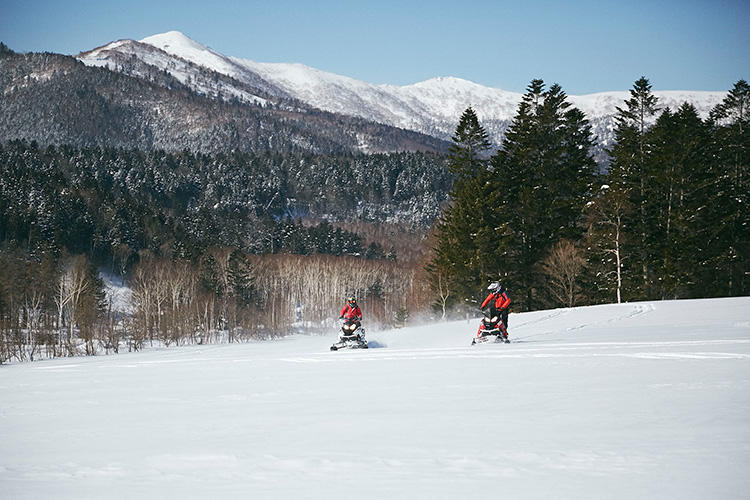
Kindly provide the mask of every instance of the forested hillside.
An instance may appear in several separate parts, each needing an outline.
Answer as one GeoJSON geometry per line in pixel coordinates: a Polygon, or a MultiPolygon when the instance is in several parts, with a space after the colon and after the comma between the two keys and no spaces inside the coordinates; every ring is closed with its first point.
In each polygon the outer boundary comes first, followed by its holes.
{"type": "Polygon", "coordinates": [[[252,155],[239,152],[209,156],[189,153],[141,152],[136,150],[58,147],[41,148],[35,143],[16,141],[0,146],[0,241],[11,242],[35,252],[67,250],[74,253],[86,252],[98,259],[108,259],[116,247],[124,245],[136,252],[143,249],[156,251],[164,245],[174,246],[177,256],[192,257],[213,246],[229,246],[250,253],[271,253],[289,250],[298,253],[365,254],[362,245],[352,236],[337,239],[329,222],[387,223],[424,230],[437,218],[452,181],[442,156],[412,153],[349,156],[277,155],[252,155]]]}
{"type": "Polygon", "coordinates": [[[294,101],[270,100],[264,104],[213,99],[190,90],[169,74],[141,64],[138,78],[101,68],[88,67],[71,57],[49,53],[16,54],[3,45],[0,55],[0,141],[15,139],[35,140],[43,146],[66,144],[78,147],[120,147],[145,151],[156,150],[214,153],[236,150],[255,153],[306,152],[328,154],[415,151],[444,151],[448,147],[444,141],[425,135],[363,120],[310,109],[294,101]]]}

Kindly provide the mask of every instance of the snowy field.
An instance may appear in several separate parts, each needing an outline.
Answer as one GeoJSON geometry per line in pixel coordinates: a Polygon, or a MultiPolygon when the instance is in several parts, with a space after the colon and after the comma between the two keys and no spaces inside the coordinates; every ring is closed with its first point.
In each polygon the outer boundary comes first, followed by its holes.
{"type": "Polygon", "coordinates": [[[468,346],[478,321],[464,321],[369,334],[370,350],[329,352],[334,336],[297,336],[274,342],[159,349],[139,353],[0,366],[0,498],[255,498],[407,498],[666,499],[749,498],[750,482],[750,298],[611,305],[510,315],[511,344],[468,346]]]}

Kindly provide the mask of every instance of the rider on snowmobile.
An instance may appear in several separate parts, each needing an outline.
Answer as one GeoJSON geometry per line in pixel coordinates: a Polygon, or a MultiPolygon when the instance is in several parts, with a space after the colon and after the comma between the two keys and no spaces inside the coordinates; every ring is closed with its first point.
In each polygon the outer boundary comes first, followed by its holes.
{"type": "MultiPolygon", "coordinates": [[[[512,303],[508,293],[499,282],[492,282],[488,287],[489,294],[479,308],[483,310],[487,307],[491,308],[490,316],[501,315],[501,321],[499,325],[505,341],[508,337],[507,327],[508,323],[508,306],[512,303]]],[[[480,337],[485,324],[481,324],[477,333],[477,337],[480,337]]]]}
{"type": "Polygon", "coordinates": [[[347,298],[347,303],[341,310],[339,319],[342,321],[342,333],[345,337],[349,337],[355,334],[355,338],[360,342],[366,343],[364,329],[361,324],[362,316],[361,310],[357,304],[356,299],[353,295],[347,298]]]}
{"type": "Polygon", "coordinates": [[[355,321],[360,322],[362,319],[362,314],[361,310],[357,304],[356,298],[353,296],[349,296],[347,300],[347,304],[341,309],[339,320],[355,321]]]}
{"type": "Polygon", "coordinates": [[[344,348],[368,348],[368,344],[365,338],[365,331],[361,324],[362,314],[354,296],[349,296],[347,300],[347,304],[341,309],[339,318],[342,322],[339,334],[339,342],[333,344],[330,349],[334,351],[344,348]]]}

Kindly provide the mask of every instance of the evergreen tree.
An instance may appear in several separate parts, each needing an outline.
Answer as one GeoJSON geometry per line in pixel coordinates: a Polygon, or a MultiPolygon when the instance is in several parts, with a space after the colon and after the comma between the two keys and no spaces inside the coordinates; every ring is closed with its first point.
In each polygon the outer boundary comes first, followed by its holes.
{"type": "Polygon", "coordinates": [[[711,203],[706,208],[706,239],[711,244],[702,267],[713,277],[712,284],[716,294],[735,296],[750,293],[750,284],[747,277],[750,264],[750,211],[748,194],[750,189],[750,85],[744,80],[739,80],[723,101],[711,113],[715,160],[711,203]]]}
{"type": "Polygon", "coordinates": [[[428,268],[434,289],[440,295],[446,286],[450,290],[452,304],[476,302],[476,294],[484,280],[497,274],[496,258],[500,251],[499,227],[496,221],[496,206],[497,194],[484,156],[491,145],[486,132],[480,124],[473,109],[468,108],[463,114],[457,126],[448,166],[457,175],[450,197],[450,205],[445,211],[437,226],[438,233],[434,259],[428,268]]]}
{"type": "Polygon", "coordinates": [[[501,194],[498,206],[501,219],[505,222],[507,246],[500,259],[500,274],[506,286],[514,291],[514,302],[529,310],[531,306],[532,281],[531,270],[538,257],[532,250],[535,246],[533,239],[535,215],[533,211],[536,193],[541,185],[540,170],[532,167],[541,164],[536,123],[536,116],[543,100],[544,84],[542,80],[536,79],[531,81],[519,105],[518,111],[506,133],[502,148],[491,160],[501,194]]]}
{"type": "Polygon", "coordinates": [[[707,146],[710,142],[706,127],[693,106],[686,103],[675,113],[665,110],[648,132],[651,149],[647,157],[648,170],[651,174],[649,180],[647,215],[648,267],[653,270],[650,274],[649,288],[653,298],[667,299],[690,296],[698,257],[705,247],[696,235],[700,233],[699,221],[695,216],[703,209],[705,191],[700,189],[708,177],[709,156],[707,146]]]}
{"type": "Polygon", "coordinates": [[[502,149],[492,159],[495,185],[498,195],[496,227],[503,229],[504,249],[498,257],[500,276],[514,292],[517,304],[528,310],[544,305],[544,277],[539,266],[545,254],[562,238],[578,239],[583,232],[582,210],[590,197],[595,179],[596,166],[590,152],[592,146],[591,129],[584,115],[567,102],[567,97],[558,84],[553,85],[545,92],[543,80],[532,80],[503,142],[502,149]]]}
{"type": "Polygon", "coordinates": [[[465,110],[460,119],[452,139],[453,143],[450,149],[450,156],[449,169],[459,176],[459,180],[477,175],[485,166],[484,156],[491,145],[488,134],[480,124],[474,109],[470,107],[465,110]]]}
{"type": "Polygon", "coordinates": [[[637,298],[649,298],[648,282],[649,278],[647,229],[649,173],[647,169],[646,157],[649,150],[646,132],[656,114],[658,98],[651,93],[651,85],[646,77],[641,77],[634,84],[624,108],[617,107],[615,138],[615,143],[610,153],[611,161],[607,183],[616,192],[622,192],[627,195],[634,212],[626,215],[626,224],[633,235],[630,246],[624,249],[628,264],[625,269],[624,286],[626,300],[637,298]]]}

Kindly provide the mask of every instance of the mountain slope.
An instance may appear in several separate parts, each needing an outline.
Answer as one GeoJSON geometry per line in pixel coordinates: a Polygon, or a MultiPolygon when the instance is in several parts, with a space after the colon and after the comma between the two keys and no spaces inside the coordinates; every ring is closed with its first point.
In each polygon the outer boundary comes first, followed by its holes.
{"type": "Polygon", "coordinates": [[[413,151],[446,151],[447,144],[432,137],[356,118],[319,111],[272,93],[277,91],[256,78],[249,83],[238,82],[218,73],[208,73],[202,68],[197,70],[198,78],[184,78],[185,85],[175,75],[195,74],[196,66],[186,61],[177,61],[157,49],[135,42],[121,41],[99,49],[87,59],[88,66],[71,57],[54,54],[0,54],[0,141],[25,138],[43,144],[69,144],[77,146],[104,146],[142,149],[187,150],[210,153],[238,150],[250,152],[307,152],[327,154],[335,153],[413,151]],[[167,72],[158,64],[166,64],[174,73],[167,72]],[[115,70],[90,66],[108,66],[115,70]]]}
{"type": "Polygon", "coordinates": [[[131,40],[120,40],[78,55],[77,58],[86,65],[103,67],[138,77],[146,76],[133,66],[141,63],[149,67],[168,69],[168,73],[185,85],[189,86],[199,94],[214,97],[220,97],[226,100],[237,99],[244,102],[266,104],[271,96],[286,99],[292,99],[281,88],[267,82],[258,75],[240,66],[224,61],[217,55],[211,58],[207,58],[195,53],[190,53],[191,59],[176,57],[150,44],[131,40]]]}
{"type": "Polygon", "coordinates": [[[477,321],[460,321],[369,334],[373,347],[366,351],[328,352],[333,336],[298,336],[270,342],[182,347],[103,357],[55,360],[2,367],[0,427],[0,481],[8,498],[98,498],[162,498],[167,495],[183,498],[551,498],[739,498],[750,486],[750,428],[746,420],[750,405],[750,298],[738,298],[610,305],[510,315],[511,334],[516,344],[468,347],[477,321]]]}

